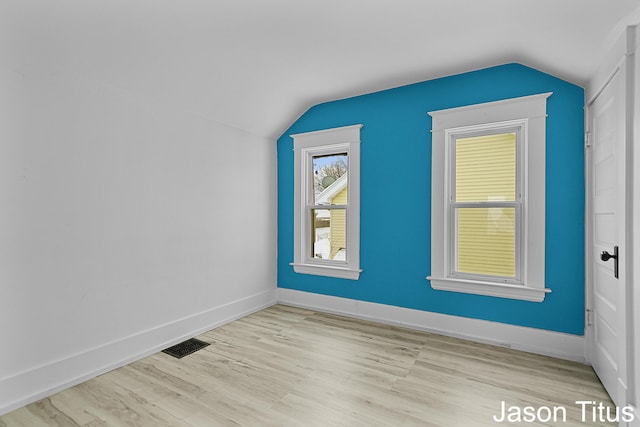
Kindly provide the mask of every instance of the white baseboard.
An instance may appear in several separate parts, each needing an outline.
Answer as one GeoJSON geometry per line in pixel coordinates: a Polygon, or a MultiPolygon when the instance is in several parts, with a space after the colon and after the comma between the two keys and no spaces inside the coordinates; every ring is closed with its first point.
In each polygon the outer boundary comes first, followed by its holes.
{"type": "Polygon", "coordinates": [[[278,303],[306,308],[399,326],[506,347],[548,356],[585,363],[585,341],[583,336],[574,335],[483,320],[467,318],[362,301],[311,293],[283,288],[278,288],[278,303]]]}
{"type": "Polygon", "coordinates": [[[273,289],[233,301],[193,315],[87,350],[77,354],[0,379],[0,416],[57,392],[160,351],[165,348],[254,312],[276,304],[276,290],[273,289]]]}

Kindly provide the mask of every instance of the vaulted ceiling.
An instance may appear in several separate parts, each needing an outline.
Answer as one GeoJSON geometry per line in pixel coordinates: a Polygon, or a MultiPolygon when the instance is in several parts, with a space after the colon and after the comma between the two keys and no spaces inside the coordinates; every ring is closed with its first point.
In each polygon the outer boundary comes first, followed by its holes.
{"type": "Polygon", "coordinates": [[[310,106],[323,101],[346,97],[509,62],[520,62],[583,86],[594,73],[607,48],[626,25],[640,21],[640,0],[207,0],[5,0],[0,2],[0,47],[5,51],[1,58],[10,62],[8,66],[17,70],[26,66],[44,69],[57,68],[199,114],[216,121],[273,139],[310,106]]]}

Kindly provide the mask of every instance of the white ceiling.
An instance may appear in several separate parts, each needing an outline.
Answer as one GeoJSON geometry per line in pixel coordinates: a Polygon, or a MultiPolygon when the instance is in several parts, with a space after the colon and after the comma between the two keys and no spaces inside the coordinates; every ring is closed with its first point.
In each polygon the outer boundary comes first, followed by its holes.
{"type": "Polygon", "coordinates": [[[583,86],[594,73],[603,53],[627,24],[640,22],[640,0],[220,0],[0,0],[0,36],[5,53],[0,59],[10,58],[14,66],[56,67],[149,97],[274,140],[312,104],[509,62],[521,62],[583,86]]]}

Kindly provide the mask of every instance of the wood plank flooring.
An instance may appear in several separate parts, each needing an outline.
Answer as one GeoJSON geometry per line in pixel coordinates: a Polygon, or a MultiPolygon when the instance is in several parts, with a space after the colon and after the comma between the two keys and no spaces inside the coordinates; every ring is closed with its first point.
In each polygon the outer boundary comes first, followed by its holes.
{"type": "Polygon", "coordinates": [[[588,406],[584,423],[577,401],[586,400],[612,404],[591,368],[580,364],[462,340],[292,307],[276,305],[196,337],[212,345],[181,359],[159,353],[103,375],[0,417],[0,426],[337,426],[471,426],[516,425],[508,422],[496,423],[492,417],[501,415],[501,403],[520,408],[565,407],[567,420],[527,422],[520,425],[556,425],[561,426],[616,425],[594,422],[588,406]]]}

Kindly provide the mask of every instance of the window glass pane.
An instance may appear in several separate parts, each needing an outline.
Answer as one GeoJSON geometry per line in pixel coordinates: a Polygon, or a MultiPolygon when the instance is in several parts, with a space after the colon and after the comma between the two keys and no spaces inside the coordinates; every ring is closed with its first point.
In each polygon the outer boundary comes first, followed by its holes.
{"type": "Polygon", "coordinates": [[[457,272],[515,278],[516,274],[515,259],[515,208],[457,208],[456,212],[457,230],[457,272]]]}
{"type": "Polygon", "coordinates": [[[516,133],[504,133],[490,135],[457,139],[455,143],[456,197],[456,202],[495,201],[514,201],[516,197],[516,133]]]}
{"type": "Polygon", "coordinates": [[[324,259],[346,261],[346,209],[342,208],[334,209],[311,209],[311,219],[312,227],[311,232],[312,250],[311,257],[317,259],[324,259]]]}
{"type": "Polygon", "coordinates": [[[347,186],[348,166],[348,157],[347,153],[340,153],[331,155],[315,156],[312,159],[314,194],[314,205],[327,205],[346,204],[348,188],[347,186]]]}

